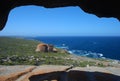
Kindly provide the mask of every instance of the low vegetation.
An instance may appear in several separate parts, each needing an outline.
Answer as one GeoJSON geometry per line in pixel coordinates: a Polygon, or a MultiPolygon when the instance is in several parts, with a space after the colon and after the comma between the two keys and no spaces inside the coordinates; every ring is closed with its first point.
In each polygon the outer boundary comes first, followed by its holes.
{"type": "Polygon", "coordinates": [[[48,52],[49,53],[45,52],[47,53],[41,52],[35,52],[36,46],[40,43],[41,43],[40,41],[32,40],[27,40],[22,38],[4,37],[0,37],[0,65],[45,65],[43,64],[52,65],[68,65],[79,66],[84,67],[88,65],[91,66],[105,66],[101,63],[98,63],[97,65],[96,61],[94,61],[82,60],[78,58],[79,59],[73,59],[73,55],[66,53],[62,53],[63,49],[57,49],[60,50],[56,53],[48,52]]]}

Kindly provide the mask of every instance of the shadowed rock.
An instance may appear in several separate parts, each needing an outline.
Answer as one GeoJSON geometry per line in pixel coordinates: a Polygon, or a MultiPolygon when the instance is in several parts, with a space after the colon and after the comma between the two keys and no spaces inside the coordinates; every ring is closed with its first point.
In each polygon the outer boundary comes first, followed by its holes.
{"type": "Polygon", "coordinates": [[[43,74],[35,75],[31,76],[29,79],[29,81],[120,81],[120,76],[115,75],[113,74],[101,72],[93,72],[85,71],[75,70],[71,70],[67,72],[63,71],[53,72],[43,74]]]}
{"type": "Polygon", "coordinates": [[[53,52],[54,46],[51,44],[46,45],[48,46],[48,50],[49,52],[53,52]]]}
{"type": "Polygon", "coordinates": [[[110,67],[103,67],[105,68],[99,67],[75,67],[65,66],[49,65],[44,65],[40,66],[0,66],[0,81],[120,81],[120,68],[110,67]]]}
{"type": "Polygon", "coordinates": [[[0,30],[1,30],[5,27],[8,17],[10,11],[15,8],[21,6],[32,5],[41,6],[47,8],[65,7],[70,6],[78,6],[82,8],[82,10],[83,10],[88,13],[94,14],[99,17],[114,17],[120,20],[120,12],[119,10],[120,6],[119,2],[120,4],[119,0],[0,0],[0,30]]]}

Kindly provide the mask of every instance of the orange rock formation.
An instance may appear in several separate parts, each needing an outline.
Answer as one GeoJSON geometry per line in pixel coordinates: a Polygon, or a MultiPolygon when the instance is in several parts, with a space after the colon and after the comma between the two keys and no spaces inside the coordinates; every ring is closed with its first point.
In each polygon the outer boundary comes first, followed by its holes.
{"type": "Polygon", "coordinates": [[[35,51],[38,52],[57,52],[57,51],[56,47],[55,49],[53,45],[49,44],[39,43],[41,44],[38,44],[35,51]]]}

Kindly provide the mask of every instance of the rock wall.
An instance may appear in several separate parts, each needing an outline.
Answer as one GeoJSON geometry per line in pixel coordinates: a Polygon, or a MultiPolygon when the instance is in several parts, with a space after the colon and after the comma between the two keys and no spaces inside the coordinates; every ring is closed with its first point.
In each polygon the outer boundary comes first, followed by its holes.
{"type": "Polygon", "coordinates": [[[34,66],[28,66],[18,65],[16,66],[0,66],[0,81],[120,81],[120,68],[112,67],[73,67],[75,68],[68,66],[64,66],[50,65],[34,66]]]}
{"type": "Polygon", "coordinates": [[[15,8],[21,6],[32,5],[41,6],[47,8],[65,7],[68,6],[78,6],[82,8],[85,12],[89,13],[94,14],[99,17],[114,17],[120,20],[120,14],[119,7],[120,9],[120,4],[119,0],[0,0],[0,30],[1,30],[5,27],[8,17],[10,11],[15,8]]]}

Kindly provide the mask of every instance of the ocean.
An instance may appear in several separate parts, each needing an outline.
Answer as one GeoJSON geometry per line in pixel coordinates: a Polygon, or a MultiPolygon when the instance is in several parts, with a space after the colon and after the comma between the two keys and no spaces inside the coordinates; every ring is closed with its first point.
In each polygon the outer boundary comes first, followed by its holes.
{"type": "Polygon", "coordinates": [[[52,44],[58,48],[60,48],[65,49],[69,51],[69,53],[74,54],[80,56],[84,56],[94,58],[105,58],[109,59],[120,60],[120,37],[88,37],[84,36],[86,37],[80,36],[47,36],[43,37],[32,37],[32,39],[38,40],[43,42],[45,43],[52,44]]]}

